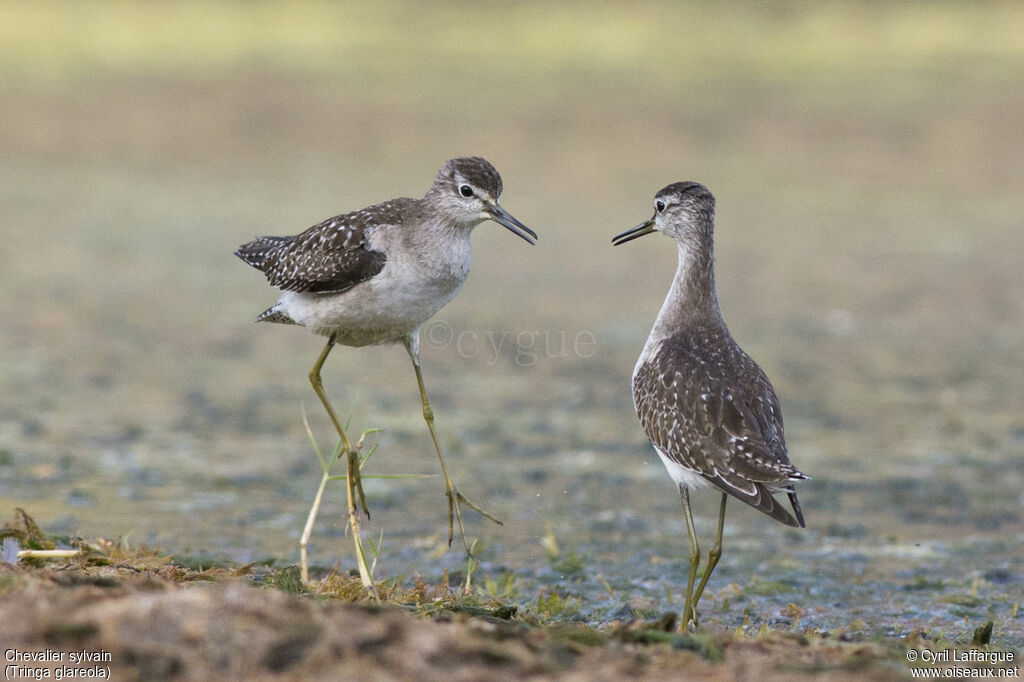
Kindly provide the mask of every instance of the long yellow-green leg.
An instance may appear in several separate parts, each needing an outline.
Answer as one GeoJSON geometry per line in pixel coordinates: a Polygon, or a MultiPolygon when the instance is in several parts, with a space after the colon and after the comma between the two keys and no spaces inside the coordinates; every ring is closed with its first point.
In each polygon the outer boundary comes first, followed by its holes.
{"type": "Polygon", "coordinates": [[[446,462],[441,449],[434,425],[434,416],[427,395],[422,375],[418,353],[419,345],[418,332],[405,338],[404,343],[413,364],[421,396],[423,416],[427,425],[437,453],[445,480],[449,522],[448,545],[452,543],[454,531],[454,521],[457,520],[467,553],[472,556],[464,528],[461,510],[462,503],[499,525],[503,525],[501,521],[470,501],[457,490],[448,473],[446,462]]]}
{"type": "Polygon", "coordinates": [[[355,489],[349,491],[353,498],[357,496],[365,514],[370,517],[361,481],[359,457],[357,451],[352,445],[339,420],[325,392],[320,373],[323,365],[336,342],[336,337],[330,336],[316,363],[311,370],[309,376],[312,386],[326,410],[342,441],[342,450],[338,455],[347,457],[347,479],[349,487],[355,489]]]}
{"type": "Polygon", "coordinates": [[[690,621],[697,627],[696,603],[693,597],[694,585],[701,554],[694,527],[688,488],[681,484],[679,486],[690,545],[690,558],[688,580],[684,608],[679,628],[680,632],[686,632],[690,621]]]}
{"type": "Polygon", "coordinates": [[[360,467],[358,450],[352,446],[325,393],[320,374],[321,369],[336,340],[332,335],[309,375],[312,386],[323,404],[342,441],[342,451],[338,455],[346,457],[347,472],[346,480],[348,519],[354,542],[358,569],[363,586],[372,597],[377,598],[371,574],[367,565],[360,541],[360,531],[356,501],[357,490],[364,511],[369,519],[369,514],[362,489],[359,473],[360,467]]]}
{"type": "Polygon", "coordinates": [[[708,554],[708,560],[703,575],[694,595],[693,600],[693,608],[695,613],[700,598],[711,574],[715,568],[722,554],[722,539],[726,506],[728,495],[723,492],[721,502],[715,542],[708,554]]]}

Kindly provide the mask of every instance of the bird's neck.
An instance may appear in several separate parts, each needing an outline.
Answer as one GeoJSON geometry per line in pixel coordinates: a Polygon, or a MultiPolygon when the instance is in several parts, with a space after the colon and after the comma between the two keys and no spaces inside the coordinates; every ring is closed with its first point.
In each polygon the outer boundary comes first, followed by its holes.
{"type": "Polygon", "coordinates": [[[417,259],[421,266],[433,271],[433,277],[439,281],[463,282],[467,276],[470,265],[472,252],[470,239],[472,226],[457,223],[440,211],[425,211],[422,217],[425,224],[404,233],[409,245],[408,252],[418,254],[417,259]]]}
{"type": "Polygon", "coordinates": [[[713,247],[711,243],[694,244],[680,241],[678,245],[678,266],[673,281],[651,333],[651,340],[661,340],[684,329],[696,326],[724,326],[717,298],[713,262],[713,247]]]}

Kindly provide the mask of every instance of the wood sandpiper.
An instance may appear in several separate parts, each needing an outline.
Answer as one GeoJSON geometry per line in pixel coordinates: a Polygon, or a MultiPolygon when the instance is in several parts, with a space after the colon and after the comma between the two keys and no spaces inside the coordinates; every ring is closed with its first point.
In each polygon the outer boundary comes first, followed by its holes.
{"type": "Polygon", "coordinates": [[[689,573],[681,629],[697,624],[697,603],[720,557],[725,509],[729,494],[788,526],[805,527],[793,482],[808,478],[789,462],[778,398],[765,373],[739,346],[729,332],[718,304],[713,265],[714,196],[703,186],[692,181],[669,185],[655,194],[653,218],[613,238],[616,246],[658,230],[678,241],[678,264],[675,277],[633,372],[632,385],[635,408],[645,432],[679,489],[690,543],[689,573]],[[716,538],[698,587],[693,587],[701,556],[690,506],[689,491],[710,484],[722,491],[716,538]],[[772,496],[777,491],[788,495],[793,515],[772,496]]]}
{"type": "Polygon", "coordinates": [[[327,342],[308,377],[341,439],[340,455],[347,458],[348,513],[355,530],[356,496],[365,514],[369,515],[361,484],[358,455],[325,393],[319,372],[335,343],[354,347],[402,342],[412,361],[422,401],[422,411],[441,465],[448,502],[448,546],[453,538],[453,516],[457,521],[468,553],[469,546],[463,525],[461,504],[500,524],[499,520],[464,497],[451,481],[434,426],[434,418],[423,381],[419,357],[419,328],[455,296],[468,276],[471,258],[470,234],[484,220],[493,220],[533,245],[537,235],[498,205],[503,183],[495,167],[480,157],[449,159],[440,170],[431,188],[422,199],[400,198],[330,218],[297,235],[260,237],[240,247],[234,254],[264,273],[270,284],[284,291],[277,303],[257,317],[257,321],[301,325],[327,337],[327,342]]]}

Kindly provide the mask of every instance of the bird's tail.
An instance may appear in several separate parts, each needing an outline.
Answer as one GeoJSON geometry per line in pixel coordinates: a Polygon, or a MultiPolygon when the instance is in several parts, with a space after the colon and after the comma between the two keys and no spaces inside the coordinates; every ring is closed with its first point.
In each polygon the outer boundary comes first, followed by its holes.
{"type": "Polygon", "coordinates": [[[800,505],[795,490],[790,489],[787,493],[795,515],[800,528],[806,528],[800,505]]]}
{"type": "Polygon", "coordinates": [[[291,236],[286,237],[264,236],[258,237],[252,241],[239,247],[234,253],[238,257],[248,264],[262,271],[268,255],[271,251],[293,240],[291,236]]]}
{"type": "Polygon", "coordinates": [[[800,504],[797,500],[797,493],[791,484],[779,487],[766,485],[762,483],[755,483],[757,491],[756,495],[737,495],[733,492],[733,496],[778,521],[797,528],[804,528],[804,514],[800,508],[800,504]],[[786,493],[793,504],[793,510],[797,515],[796,519],[771,493],[786,493]]]}
{"type": "Polygon", "coordinates": [[[276,323],[297,325],[298,323],[280,309],[278,305],[275,305],[265,311],[258,316],[255,321],[258,322],[271,322],[276,323]]]}

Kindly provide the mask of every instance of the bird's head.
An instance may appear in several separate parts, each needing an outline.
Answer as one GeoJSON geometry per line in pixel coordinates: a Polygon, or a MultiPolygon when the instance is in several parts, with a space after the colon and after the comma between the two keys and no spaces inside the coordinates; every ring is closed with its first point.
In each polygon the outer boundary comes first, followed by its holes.
{"type": "Polygon", "coordinates": [[[461,224],[472,227],[486,220],[493,220],[533,245],[538,236],[535,232],[521,223],[499,205],[498,200],[502,191],[502,181],[500,175],[491,163],[480,157],[461,157],[448,160],[440,170],[428,195],[448,217],[461,224]]]}
{"type": "Polygon", "coordinates": [[[710,241],[713,233],[715,204],[715,198],[707,188],[697,182],[679,182],[667,186],[656,193],[653,203],[654,207],[654,214],[650,219],[638,226],[616,236],[612,240],[614,245],[619,245],[656,231],[660,231],[682,243],[702,244],[710,241]]]}

